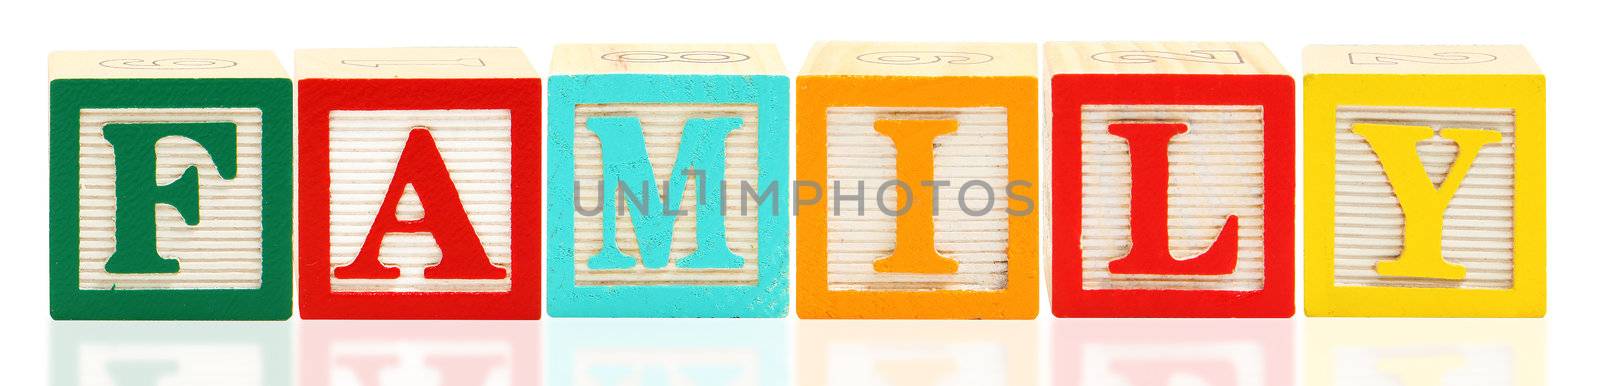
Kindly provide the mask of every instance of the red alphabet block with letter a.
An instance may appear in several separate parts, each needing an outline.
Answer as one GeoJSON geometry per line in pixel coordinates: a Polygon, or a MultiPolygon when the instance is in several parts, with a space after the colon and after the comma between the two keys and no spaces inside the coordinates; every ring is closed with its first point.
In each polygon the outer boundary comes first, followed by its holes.
{"type": "Polygon", "coordinates": [[[1051,43],[1045,48],[1052,75],[1050,192],[1053,311],[1058,317],[1288,317],[1294,313],[1294,82],[1263,45],[1238,43],[1051,43]]]}
{"type": "Polygon", "coordinates": [[[297,53],[300,123],[300,315],[306,319],[537,319],[541,314],[539,260],[540,81],[519,49],[394,49],[304,50],[297,53]]]}

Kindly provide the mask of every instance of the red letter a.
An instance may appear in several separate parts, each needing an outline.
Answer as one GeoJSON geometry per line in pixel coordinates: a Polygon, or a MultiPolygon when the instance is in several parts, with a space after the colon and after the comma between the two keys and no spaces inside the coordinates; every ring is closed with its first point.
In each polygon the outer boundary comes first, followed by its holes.
{"type": "Polygon", "coordinates": [[[432,137],[425,127],[415,127],[411,132],[397,164],[395,173],[376,218],[355,260],[348,265],[336,268],[333,276],[340,278],[369,279],[394,279],[399,277],[400,269],[381,264],[379,252],[385,234],[395,232],[424,232],[432,234],[441,252],[441,259],[439,263],[424,270],[424,277],[430,279],[500,279],[506,276],[505,270],[490,263],[480,241],[465,212],[458,193],[432,137]],[[397,220],[395,212],[407,184],[414,187],[425,214],[420,218],[415,220],[397,220]]]}
{"type": "Polygon", "coordinates": [[[1138,123],[1134,124],[1111,124],[1108,129],[1110,134],[1125,138],[1129,142],[1131,165],[1131,194],[1130,211],[1131,247],[1127,256],[1111,261],[1107,269],[1115,274],[1223,275],[1234,272],[1238,257],[1238,216],[1229,215],[1218,237],[1206,251],[1191,259],[1177,260],[1172,256],[1169,246],[1168,204],[1169,170],[1168,148],[1171,138],[1186,131],[1188,126],[1180,123],[1138,123]]]}

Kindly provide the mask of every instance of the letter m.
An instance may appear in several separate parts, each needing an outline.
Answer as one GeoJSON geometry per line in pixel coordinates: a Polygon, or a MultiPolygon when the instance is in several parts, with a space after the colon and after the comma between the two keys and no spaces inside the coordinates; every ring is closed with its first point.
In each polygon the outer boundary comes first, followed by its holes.
{"type": "Polygon", "coordinates": [[[743,266],[745,259],[732,253],[727,244],[723,210],[723,192],[726,158],[726,140],[731,132],[743,126],[742,118],[691,118],[685,122],[677,154],[664,195],[659,194],[640,120],[635,117],[591,117],[586,120],[586,126],[600,140],[603,175],[602,192],[603,245],[599,253],[588,260],[589,269],[627,269],[641,261],[646,268],[662,268],[669,264],[674,225],[677,221],[689,170],[704,174],[696,183],[704,193],[696,205],[695,219],[697,244],[694,252],[680,259],[675,266],[685,268],[737,268],[743,266]],[[617,192],[620,188],[632,198],[622,204],[632,206],[632,223],[641,257],[628,256],[617,247],[617,192]],[[662,205],[649,205],[662,196],[662,205]]]}

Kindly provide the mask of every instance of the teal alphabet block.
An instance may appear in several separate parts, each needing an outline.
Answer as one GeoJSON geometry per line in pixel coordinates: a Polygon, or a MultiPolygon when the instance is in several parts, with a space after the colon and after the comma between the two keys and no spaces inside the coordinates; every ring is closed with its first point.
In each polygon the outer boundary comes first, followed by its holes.
{"type": "Polygon", "coordinates": [[[547,310],[554,317],[783,317],[788,309],[789,213],[789,81],[772,45],[570,45],[557,47],[552,76],[548,79],[547,310]]]}

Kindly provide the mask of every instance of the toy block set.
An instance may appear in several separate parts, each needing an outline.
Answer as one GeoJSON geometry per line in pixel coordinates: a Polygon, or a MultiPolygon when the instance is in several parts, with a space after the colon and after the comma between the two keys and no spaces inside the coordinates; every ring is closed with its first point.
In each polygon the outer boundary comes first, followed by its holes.
{"type": "Polygon", "coordinates": [[[135,52],[60,52],[50,56],[50,312],[55,319],[210,319],[283,320],[291,316],[293,185],[292,167],[293,91],[288,75],[270,51],[139,51],[135,52]]]}
{"type": "Polygon", "coordinates": [[[1305,313],[1314,316],[1535,317],[1545,314],[1545,81],[1527,51],[1518,46],[1312,46],[1305,51],[1305,313]]]}
{"type": "Polygon", "coordinates": [[[1044,45],[1050,74],[1050,129],[1046,131],[1050,152],[1052,303],[1055,315],[1065,317],[1286,317],[1294,314],[1294,81],[1263,45],[1254,43],[1052,43],[1044,45]]]}
{"type": "Polygon", "coordinates": [[[558,317],[783,317],[788,311],[789,81],[774,45],[557,45],[553,59],[548,110],[548,157],[547,258],[548,312],[558,317]]]}
{"type": "Polygon", "coordinates": [[[540,80],[518,48],[485,48],[481,49],[328,49],[299,51],[296,56],[300,117],[300,308],[303,319],[352,318],[537,319],[539,314],[539,106],[540,80]]]}
{"type": "Polygon", "coordinates": [[[797,207],[797,310],[801,318],[896,318],[1029,319],[1037,315],[1037,61],[1033,44],[912,44],[827,42],[816,45],[796,81],[797,153],[807,155],[796,160],[798,180],[820,187],[816,203],[797,207]]]}
{"type": "MultiPolygon", "coordinates": [[[[518,48],[310,49],[295,52],[293,77],[269,51],[81,51],[50,54],[50,314],[55,319],[256,320],[313,319],[532,319],[562,317],[783,318],[789,314],[792,278],[797,316],[807,319],[1034,319],[1043,266],[1053,315],[1063,318],[1281,318],[1295,315],[1296,80],[1260,43],[1053,42],[1042,45],[1047,81],[1042,83],[1036,43],[819,43],[814,46],[792,83],[776,46],[757,44],[576,44],[555,46],[549,80],[543,80],[518,48]]],[[[1304,310],[1307,316],[1402,317],[1543,317],[1546,308],[1545,79],[1521,46],[1310,46],[1303,53],[1304,310]]]]}

